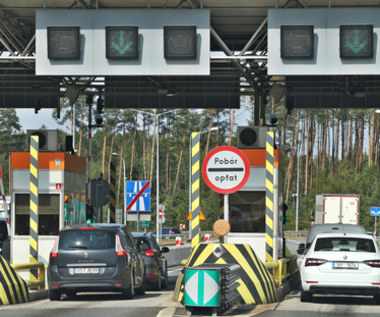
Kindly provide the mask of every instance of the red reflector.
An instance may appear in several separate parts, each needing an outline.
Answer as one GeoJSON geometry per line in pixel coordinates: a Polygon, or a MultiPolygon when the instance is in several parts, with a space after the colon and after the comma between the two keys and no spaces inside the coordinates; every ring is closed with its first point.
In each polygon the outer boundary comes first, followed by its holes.
{"type": "Polygon", "coordinates": [[[122,283],[118,282],[115,282],[114,285],[117,286],[122,286],[122,283]]]}
{"type": "Polygon", "coordinates": [[[318,284],[318,282],[316,281],[306,281],[307,284],[318,284]]]}
{"type": "Polygon", "coordinates": [[[78,229],[80,230],[94,230],[94,228],[92,227],[84,227],[82,228],[78,229]]]}
{"type": "Polygon", "coordinates": [[[147,277],[151,278],[156,276],[157,275],[151,274],[146,274],[147,277]]]}
{"type": "Polygon", "coordinates": [[[116,254],[116,256],[123,256],[127,255],[127,252],[125,251],[117,251],[116,254]]]}
{"type": "Polygon", "coordinates": [[[155,254],[155,252],[153,250],[149,249],[145,251],[145,256],[149,257],[153,257],[155,254]]]}
{"type": "Polygon", "coordinates": [[[51,258],[56,258],[58,256],[58,252],[51,252],[50,255],[51,258]]]}
{"type": "Polygon", "coordinates": [[[56,283],[52,285],[54,286],[52,287],[56,288],[60,286],[60,284],[58,283],[56,283]]]}

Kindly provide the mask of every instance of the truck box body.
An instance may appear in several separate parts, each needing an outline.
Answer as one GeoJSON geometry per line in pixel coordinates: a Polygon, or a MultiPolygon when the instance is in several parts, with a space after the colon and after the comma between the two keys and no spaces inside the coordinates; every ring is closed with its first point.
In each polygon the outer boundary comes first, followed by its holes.
{"type": "Polygon", "coordinates": [[[333,194],[322,194],[320,195],[316,195],[316,203],[315,224],[334,223],[359,224],[359,205],[360,197],[359,195],[333,194]]]}

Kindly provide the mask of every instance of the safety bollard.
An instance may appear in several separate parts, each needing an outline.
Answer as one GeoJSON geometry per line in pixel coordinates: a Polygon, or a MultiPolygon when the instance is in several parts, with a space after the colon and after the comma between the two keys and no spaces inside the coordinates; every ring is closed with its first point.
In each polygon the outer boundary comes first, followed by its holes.
{"type": "Polygon", "coordinates": [[[205,238],[204,241],[208,243],[210,242],[210,234],[205,234],[205,238]]]}
{"type": "Polygon", "coordinates": [[[181,246],[181,237],[176,237],[176,244],[174,244],[178,247],[181,246]]]}

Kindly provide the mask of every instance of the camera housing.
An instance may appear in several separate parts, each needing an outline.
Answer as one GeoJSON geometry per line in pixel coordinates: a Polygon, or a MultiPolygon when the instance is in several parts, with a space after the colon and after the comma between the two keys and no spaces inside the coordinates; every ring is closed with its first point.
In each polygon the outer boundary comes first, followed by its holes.
{"type": "Polygon", "coordinates": [[[97,126],[100,126],[103,122],[103,118],[101,114],[97,113],[96,115],[95,113],[95,121],[97,126]]]}
{"type": "Polygon", "coordinates": [[[273,126],[272,127],[277,125],[278,121],[278,119],[276,115],[272,113],[271,114],[270,113],[268,117],[269,121],[269,126],[273,126]]]}

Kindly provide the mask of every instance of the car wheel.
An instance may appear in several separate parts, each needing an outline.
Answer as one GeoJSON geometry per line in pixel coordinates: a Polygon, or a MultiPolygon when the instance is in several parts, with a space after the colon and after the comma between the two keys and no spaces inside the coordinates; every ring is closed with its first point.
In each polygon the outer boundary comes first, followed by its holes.
{"type": "Polygon", "coordinates": [[[376,294],[375,296],[374,294],[374,299],[376,304],[380,304],[380,294],[376,294]]]}
{"type": "Polygon", "coordinates": [[[51,301],[56,301],[60,300],[61,294],[61,292],[57,290],[49,290],[49,297],[51,301]]]}
{"type": "Polygon", "coordinates": [[[142,283],[140,288],[136,288],[135,293],[139,295],[144,295],[146,290],[145,274],[144,272],[142,283]]]}
{"type": "Polygon", "coordinates": [[[301,302],[310,302],[312,301],[312,297],[313,297],[311,293],[303,290],[302,288],[301,291],[301,296],[300,298],[301,302]]]}
{"type": "Polygon", "coordinates": [[[160,274],[156,282],[152,285],[152,289],[156,291],[159,291],[161,288],[161,274],[160,274]]]}
{"type": "Polygon", "coordinates": [[[161,288],[163,289],[167,289],[168,287],[168,273],[166,269],[164,276],[163,275],[163,279],[161,284],[161,288]]]}
{"type": "Polygon", "coordinates": [[[76,291],[74,290],[70,290],[66,291],[66,294],[68,298],[72,298],[76,296],[76,291]]]}
{"type": "Polygon", "coordinates": [[[131,272],[130,281],[130,286],[126,289],[122,291],[122,294],[123,298],[128,299],[133,299],[134,295],[134,288],[133,275],[131,272]]]}

